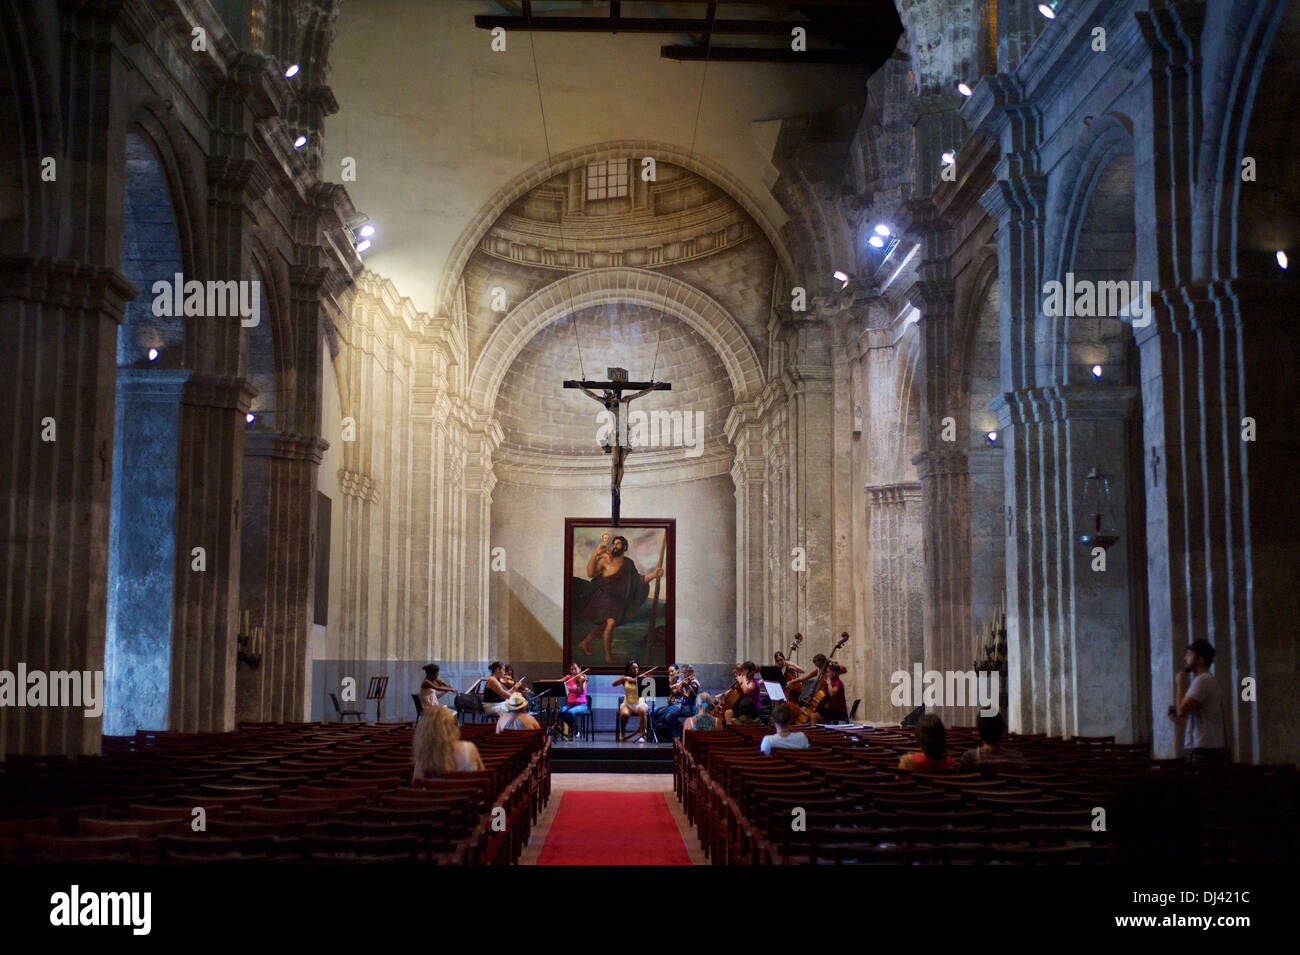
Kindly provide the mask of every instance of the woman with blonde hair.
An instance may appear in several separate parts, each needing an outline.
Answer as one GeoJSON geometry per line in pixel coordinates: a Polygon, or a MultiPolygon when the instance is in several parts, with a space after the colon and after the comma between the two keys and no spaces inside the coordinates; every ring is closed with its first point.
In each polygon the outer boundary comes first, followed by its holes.
{"type": "Polygon", "coordinates": [[[484,764],[474,743],[460,740],[459,728],[453,711],[443,707],[434,707],[422,715],[416,727],[413,742],[414,779],[433,778],[449,772],[472,772],[484,770],[484,764]]]}

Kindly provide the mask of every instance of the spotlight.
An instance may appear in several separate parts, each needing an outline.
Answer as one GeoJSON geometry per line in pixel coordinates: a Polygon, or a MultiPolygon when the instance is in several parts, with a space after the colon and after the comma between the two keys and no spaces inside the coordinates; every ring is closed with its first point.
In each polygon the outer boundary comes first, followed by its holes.
{"type": "Polygon", "coordinates": [[[868,240],[868,244],[874,248],[878,249],[884,247],[884,241],[879,235],[872,235],[868,240]]]}
{"type": "Polygon", "coordinates": [[[882,223],[877,225],[873,228],[876,234],[882,237],[887,237],[891,235],[891,231],[890,227],[882,223]]]}
{"type": "Polygon", "coordinates": [[[957,87],[958,91],[962,96],[967,97],[971,96],[973,91],[969,85],[964,82],[958,82],[957,87]]]}
{"type": "Polygon", "coordinates": [[[847,283],[850,277],[844,272],[840,270],[837,270],[832,273],[834,278],[838,281],[843,283],[847,283]]]}
{"type": "Polygon", "coordinates": [[[255,419],[255,415],[250,412],[246,414],[246,424],[252,424],[255,419]]]}
{"type": "Polygon", "coordinates": [[[995,429],[994,431],[989,431],[986,436],[988,441],[991,443],[996,443],[998,437],[998,433],[995,429]]]}
{"type": "Polygon", "coordinates": [[[367,224],[362,226],[358,233],[360,237],[364,238],[372,236],[375,232],[375,227],[371,224],[367,224]]]}
{"type": "Polygon", "coordinates": [[[1102,366],[1098,364],[1094,364],[1091,368],[1091,372],[1094,377],[1099,379],[1102,375],[1102,366]]]}
{"type": "Polygon", "coordinates": [[[307,141],[307,135],[299,135],[294,142],[294,148],[299,149],[306,145],[307,141]]]}
{"type": "Polygon", "coordinates": [[[357,253],[362,253],[368,250],[372,244],[371,240],[367,239],[363,239],[360,243],[357,244],[356,249],[357,253]]]}
{"type": "Polygon", "coordinates": [[[1288,266],[1288,258],[1284,250],[1278,250],[1276,253],[1276,259],[1279,267],[1283,270],[1287,270],[1288,266]]]}
{"type": "Polygon", "coordinates": [[[1059,5],[1059,0],[1051,0],[1051,2],[1042,2],[1037,5],[1038,12],[1047,19],[1052,20],[1056,19],[1056,10],[1059,5]]]}
{"type": "Polygon", "coordinates": [[[955,154],[951,151],[946,151],[941,154],[941,163],[946,166],[955,164],[955,154]]]}
{"type": "Polygon", "coordinates": [[[284,74],[285,78],[291,78],[299,72],[300,68],[300,64],[293,64],[287,68],[284,74]]]}
{"type": "Polygon", "coordinates": [[[150,348],[147,354],[149,362],[155,361],[158,357],[159,353],[156,348],[150,348]]]}

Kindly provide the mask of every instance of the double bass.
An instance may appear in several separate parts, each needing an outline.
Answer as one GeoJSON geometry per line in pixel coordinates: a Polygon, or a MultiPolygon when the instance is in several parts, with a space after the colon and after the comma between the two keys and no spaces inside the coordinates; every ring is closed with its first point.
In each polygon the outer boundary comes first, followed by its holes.
{"type": "Polygon", "coordinates": [[[826,682],[831,663],[839,649],[849,641],[848,632],[842,632],[840,639],[836,642],[824,666],[820,668],[812,689],[806,688],[800,697],[793,722],[797,724],[816,721],[818,708],[827,696],[826,682]]]}

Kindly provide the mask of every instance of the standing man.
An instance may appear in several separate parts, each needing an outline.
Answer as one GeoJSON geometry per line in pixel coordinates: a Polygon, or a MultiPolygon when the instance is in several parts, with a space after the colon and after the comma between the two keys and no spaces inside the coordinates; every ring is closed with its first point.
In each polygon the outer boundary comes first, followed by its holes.
{"type": "Polygon", "coordinates": [[[1205,639],[1197,639],[1187,647],[1184,657],[1184,669],[1178,673],[1176,680],[1175,705],[1170,707],[1169,715],[1176,725],[1185,725],[1184,743],[1186,759],[1189,764],[1218,765],[1229,761],[1225,740],[1222,698],[1218,683],[1210,672],[1216,652],[1214,647],[1205,639]]]}
{"type": "Polygon", "coordinates": [[[603,635],[605,662],[612,665],[615,661],[612,652],[612,636],[614,628],[636,613],[645,601],[649,591],[649,584],[663,576],[663,567],[657,568],[649,574],[640,574],[631,558],[625,555],[629,545],[626,538],[620,535],[613,538],[609,546],[602,545],[594,550],[587,564],[588,583],[577,604],[577,609],[582,618],[593,626],[579,646],[583,654],[591,655],[590,643],[603,635]]]}

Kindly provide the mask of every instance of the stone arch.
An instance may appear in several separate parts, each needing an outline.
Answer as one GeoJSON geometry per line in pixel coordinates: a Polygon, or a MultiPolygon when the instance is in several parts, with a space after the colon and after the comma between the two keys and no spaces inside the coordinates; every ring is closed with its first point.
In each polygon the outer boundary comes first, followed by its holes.
{"type": "Polygon", "coordinates": [[[754,220],[770,244],[785,275],[796,275],[793,261],[778,230],[759,202],[737,178],[709,162],[667,144],[646,140],[621,140],[577,148],[538,163],[514,178],[491,199],[464,230],[451,250],[438,292],[437,305],[439,312],[451,313],[453,291],[459,283],[469,259],[488,230],[513,203],[527,193],[560,173],[600,160],[652,155],[659,161],[678,165],[716,185],[730,195],[754,220]]]}
{"type": "Polygon", "coordinates": [[[51,155],[58,163],[63,161],[56,78],[51,75],[52,64],[59,64],[57,10],[44,4],[5,4],[0,7],[0,129],[0,142],[10,145],[0,151],[0,249],[50,255],[56,251],[58,239],[58,199],[66,177],[57,179],[58,186],[41,185],[41,158],[51,155]]]}
{"type": "Polygon", "coordinates": [[[764,381],[759,357],[736,319],[711,298],[686,283],[655,271],[625,268],[609,268],[568,275],[535,292],[509,313],[492,332],[472,372],[469,391],[471,405],[479,411],[490,413],[507,370],[524,346],[539,330],[569,314],[594,306],[617,303],[646,305],[678,318],[702,335],[719,356],[728,375],[737,405],[753,399],[761,392],[764,381]]]}
{"type": "Polygon", "coordinates": [[[1227,219],[1228,234],[1221,237],[1226,255],[1219,260],[1231,276],[1276,279],[1280,274],[1274,254],[1281,248],[1300,263],[1300,187],[1286,165],[1293,160],[1299,136],[1294,126],[1293,105],[1300,90],[1300,7],[1292,3],[1284,16],[1274,16],[1262,30],[1267,53],[1255,63],[1234,118],[1242,124],[1224,151],[1234,164],[1223,170],[1223,182],[1232,182],[1231,213],[1227,219]],[[1256,181],[1243,184],[1240,172],[1240,159],[1249,155],[1257,162],[1256,181]]]}
{"type": "MultiPolygon", "coordinates": [[[[988,377],[982,366],[989,356],[981,354],[981,334],[987,331],[984,307],[990,296],[1000,294],[998,264],[996,250],[989,248],[977,259],[973,267],[974,276],[968,287],[970,293],[963,316],[960,379],[962,383],[961,394],[964,405],[962,415],[972,436],[981,428],[976,418],[987,412],[996,423],[996,415],[986,408],[976,407],[975,382],[988,377]]],[[[999,314],[995,311],[992,316],[993,324],[993,337],[996,343],[1000,333],[999,314]]],[[[1000,367],[994,369],[994,376],[1000,382],[1000,367]]]]}
{"type": "MultiPolygon", "coordinates": [[[[1300,8],[1283,0],[1232,0],[1220,24],[1225,32],[1218,41],[1223,54],[1235,57],[1233,63],[1219,68],[1203,89],[1206,119],[1201,140],[1194,211],[1193,248],[1196,273],[1214,279],[1226,279],[1241,273],[1242,238],[1239,227],[1249,218],[1256,227],[1275,228],[1290,214],[1294,225],[1294,211],[1272,210],[1266,202],[1253,209],[1249,203],[1274,187],[1295,189],[1289,170],[1270,168],[1270,163],[1287,164],[1295,152],[1265,139],[1269,132],[1285,137],[1293,131],[1288,119],[1300,82],[1300,59],[1295,52],[1300,31],[1300,8]],[[1247,155],[1256,159],[1256,182],[1242,183],[1241,162],[1247,155]]],[[[1259,264],[1265,274],[1277,275],[1267,253],[1259,264]]]]}
{"type": "MultiPolygon", "coordinates": [[[[1130,120],[1119,114],[1111,114],[1093,123],[1093,137],[1075,148],[1058,175],[1063,186],[1057,195],[1051,217],[1053,224],[1047,237],[1044,260],[1049,265],[1043,279],[1066,283],[1066,274],[1075,268],[1080,258],[1096,252],[1089,244],[1087,229],[1099,216],[1099,203],[1106,204],[1105,214],[1127,215],[1124,230],[1136,239],[1133,162],[1134,154],[1130,120]],[[1124,190],[1117,199],[1106,191],[1118,186],[1124,190]]],[[[1071,342],[1089,330],[1082,322],[1106,319],[1081,320],[1041,314],[1042,302],[1040,298],[1038,326],[1033,337],[1035,378],[1039,385],[1070,384],[1071,342]]],[[[1130,258],[1125,279],[1131,278],[1135,260],[1130,258]]],[[[1124,328],[1123,340],[1131,338],[1130,331],[1124,328]]],[[[1113,334],[1102,335],[1109,341],[1113,334]]]]}

